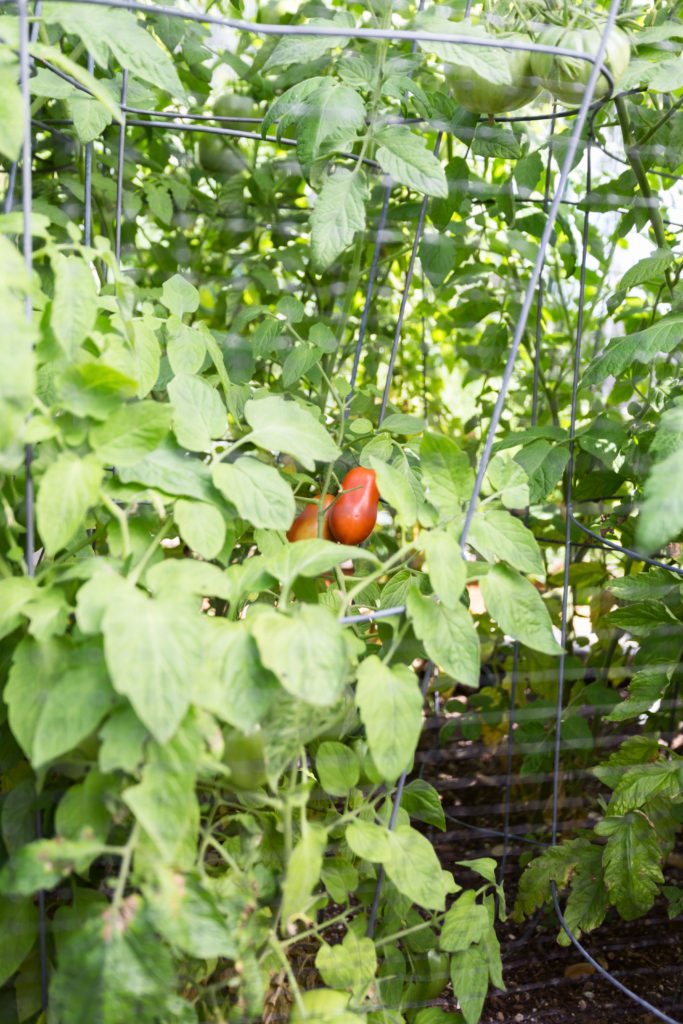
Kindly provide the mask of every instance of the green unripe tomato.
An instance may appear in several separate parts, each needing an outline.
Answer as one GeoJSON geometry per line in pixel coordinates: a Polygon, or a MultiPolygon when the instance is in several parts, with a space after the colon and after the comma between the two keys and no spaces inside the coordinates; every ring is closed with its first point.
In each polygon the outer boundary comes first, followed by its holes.
{"type": "Polygon", "coordinates": [[[209,173],[224,176],[231,176],[241,173],[247,166],[247,162],[239,152],[235,143],[227,137],[203,133],[200,139],[199,146],[199,162],[202,168],[209,173]]]}
{"type": "MultiPolygon", "coordinates": [[[[260,113],[250,97],[237,93],[226,92],[220,95],[216,100],[213,108],[214,114],[218,117],[260,117],[260,113]]],[[[244,131],[260,131],[260,125],[257,121],[239,121],[224,122],[223,127],[244,131]]]]}
{"type": "Polygon", "coordinates": [[[414,964],[412,979],[408,984],[402,995],[401,1006],[409,1020],[425,1004],[439,996],[450,981],[450,954],[434,949],[421,954],[413,954],[414,964]]]}
{"type": "MultiPolygon", "coordinates": [[[[542,53],[533,53],[531,59],[532,70],[539,80],[539,84],[546,88],[562,104],[569,107],[580,106],[593,66],[590,62],[576,58],[565,57],[542,53]]],[[[570,49],[593,56],[597,54],[602,33],[599,29],[571,29],[556,26],[545,29],[536,40],[542,44],[570,49]]],[[[628,38],[619,28],[614,28],[609,35],[604,62],[616,84],[625,71],[630,59],[630,43],[628,38]]],[[[602,99],[608,92],[608,82],[604,75],[599,75],[594,92],[594,99],[602,99]]]]}
{"type": "Polygon", "coordinates": [[[224,739],[225,743],[223,761],[231,771],[229,784],[235,788],[253,790],[265,784],[267,780],[262,732],[258,729],[252,733],[246,735],[237,730],[226,731],[224,739]]]}
{"type": "Polygon", "coordinates": [[[358,1024],[361,1019],[358,1014],[348,1011],[349,996],[347,992],[339,991],[326,988],[308,990],[302,993],[302,1001],[305,1009],[306,1017],[301,1014],[296,1002],[292,1008],[289,1019],[289,1024],[358,1024]]]}
{"type": "MultiPolygon", "coordinates": [[[[446,79],[453,96],[462,107],[471,112],[483,114],[497,114],[516,109],[530,102],[540,92],[540,87],[533,76],[529,51],[521,50],[497,50],[504,55],[510,72],[511,84],[496,84],[464,65],[446,64],[445,69],[446,79]]],[[[511,40],[529,42],[528,38],[521,34],[513,34],[505,37],[511,40]]]]}

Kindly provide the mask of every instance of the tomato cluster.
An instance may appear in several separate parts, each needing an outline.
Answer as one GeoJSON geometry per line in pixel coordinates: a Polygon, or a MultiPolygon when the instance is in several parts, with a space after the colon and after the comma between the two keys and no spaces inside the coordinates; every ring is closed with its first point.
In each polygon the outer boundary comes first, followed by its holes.
{"type": "MultiPolygon", "coordinates": [[[[593,66],[589,60],[515,49],[497,48],[496,53],[502,54],[509,73],[509,84],[496,83],[467,65],[445,64],[445,75],[453,96],[462,107],[472,112],[493,115],[516,109],[530,102],[544,87],[561,103],[567,106],[579,106],[593,66]]],[[[597,53],[602,35],[602,28],[572,28],[560,26],[551,26],[540,33],[536,42],[549,46],[565,48],[594,57],[597,53]]],[[[615,27],[609,34],[604,62],[615,84],[625,71],[630,59],[630,45],[628,37],[615,27]]],[[[595,87],[594,98],[598,100],[608,94],[608,79],[601,74],[595,87]]],[[[530,38],[520,33],[511,33],[495,38],[518,43],[531,42],[530,38]]]]}
{"type": "MultiPolygon", "coordinates": [[[[348,472],[344,478],[339,496],[326,495],[323,506],[325,510],[323,519],[322,536],[344,544],[358,545],[369,536],[376,523],[379,494],[374,470],[357,467],[348,472]]],[[[317,503],[308,503],[294,521],[287,534],[288,541],[296,541],[318,537],[319,499],[317,503]]]]}

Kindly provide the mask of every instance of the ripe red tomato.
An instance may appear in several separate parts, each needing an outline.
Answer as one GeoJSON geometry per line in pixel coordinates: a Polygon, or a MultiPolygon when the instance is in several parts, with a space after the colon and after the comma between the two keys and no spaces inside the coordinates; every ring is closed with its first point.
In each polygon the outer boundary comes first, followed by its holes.
{"type": "Polygon", "coordinates": [[[376,522],[379,496],[374,470],[357,467],[348,472],[342,483],[342,494],[336,501],[329,513],[330,530],[334,539],[341,543],[352,545],[357,545],[367,538],[372,531],[376,522]]]}
{"type": "MultiPolygon", "coordinates": [[[[287,533],[287,539],[291,542],[308,539],[318,538],[318,501],[310,503],[305,506],[302,512],[298,515],[287,533]]],[[[322,538],[329,540],[333,539],[329,525],[330,512],[326,512],[323,519],[322,538]]],[[[334,499],[334,495],[326,494],[323,507],[327,509],[334,499]]],[[[319,500],[320,494],[315,497],[319,500]]]]}

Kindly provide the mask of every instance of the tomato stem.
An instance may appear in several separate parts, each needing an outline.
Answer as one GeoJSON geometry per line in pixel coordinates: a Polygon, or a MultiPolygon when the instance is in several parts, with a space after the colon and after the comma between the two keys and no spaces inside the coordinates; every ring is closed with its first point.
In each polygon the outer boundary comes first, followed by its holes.
{"type": "MultiPolygon", "coordinates": [[[[639,185],[643,198],[651,201],[646,203],[646,208],[656,241],[659,248],[668,249],[668,245],[664,226],[659,208],[652,203],[653,196],[651,188],[637,148],[634,143],[630,120],[627,107],[623,97],[616,97],[615,104],[621,128],[626,155],[639,185]]],[[[671,299],[675,298],[670,269],[666,267],[664,275],[671,299]]]]}

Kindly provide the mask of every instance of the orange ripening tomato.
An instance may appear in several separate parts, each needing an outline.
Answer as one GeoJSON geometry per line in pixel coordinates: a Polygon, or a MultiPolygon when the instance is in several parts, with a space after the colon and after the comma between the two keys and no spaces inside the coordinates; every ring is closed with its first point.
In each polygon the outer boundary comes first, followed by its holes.
{"type": "MultiPolygon", "coordinates": [[[[308,539],[314,539],[318,537],[318,512],[319,506],[317,502],[305,505],[302,512],[298,515],[287,533],[287,539],[291,542],[308,539]]],[[[329,517],[330,513],[326,511],[323,520],[322,537],[328,540],[333,539],[329,525],[329,517]]],[[[323,507],[327,509],[334,499],[334,495],[326,494],[323,507]]],[[[318,500],[321,495],[316,495],[318,500]]]]}
{"type": "Polygon", "coordinates": [[[338,497],[329,514],[330,529],[333,537],[338,542],[351,545],[357,545],[366,539],[372,531],[376,523],[379,494],[374,470],[357,467],[348,472],[343,481],[342,486],[343,493],[338,497]]]}

